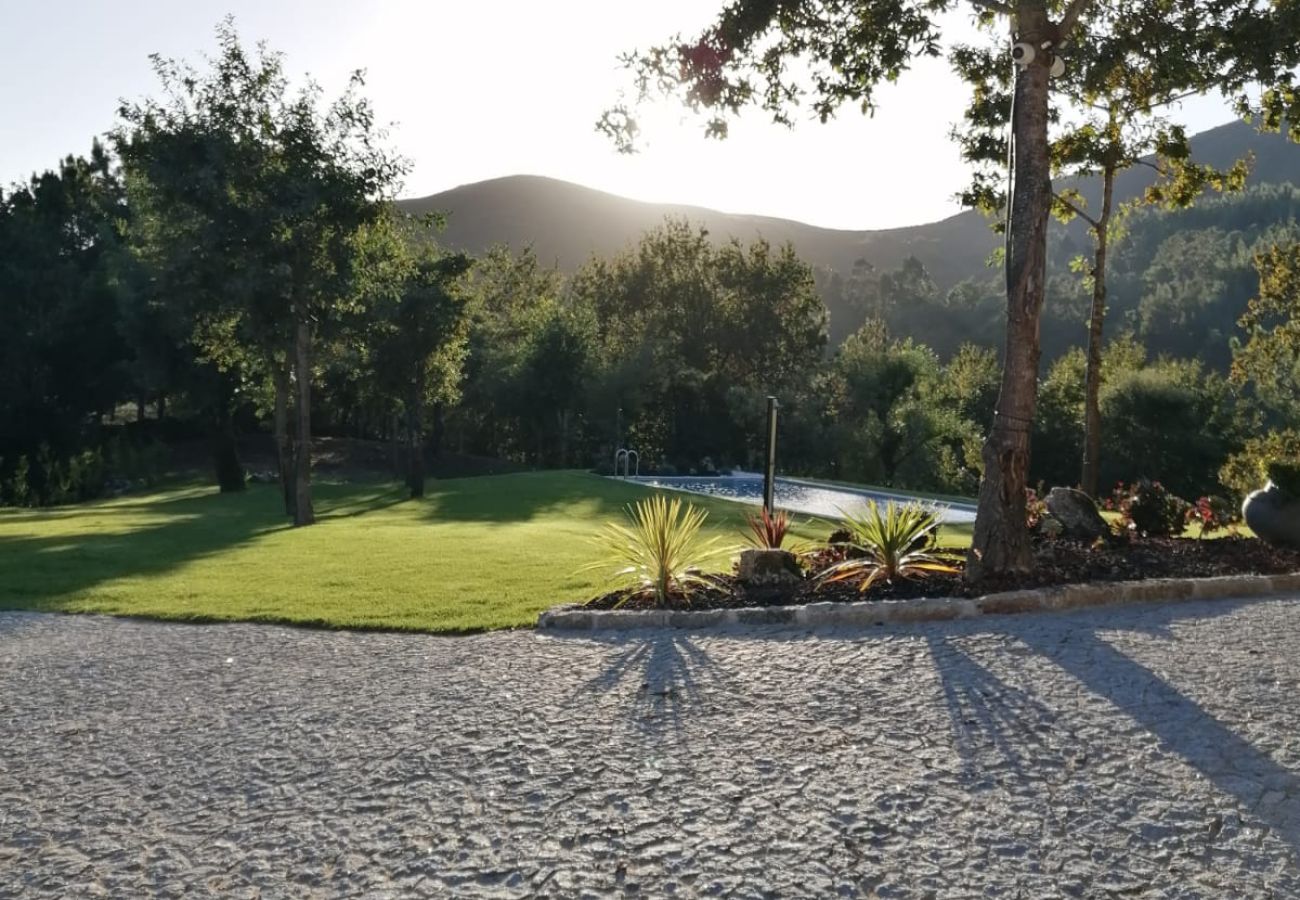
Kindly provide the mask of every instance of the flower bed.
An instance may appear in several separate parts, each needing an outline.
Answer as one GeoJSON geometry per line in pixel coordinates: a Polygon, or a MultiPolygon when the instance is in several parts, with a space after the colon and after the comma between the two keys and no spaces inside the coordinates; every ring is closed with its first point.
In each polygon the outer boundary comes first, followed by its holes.
{"type": "MultiPolygon", "coordinates": [[[[1035,570],[1025,575],[989,577],[976,586],[967,585],[960,574],[931,574],[923,578],[878,581],[863,592],[858,589],[860,581],[826,582],[809,577],[791,586],[772,585],[757,587],[743,584],[735,575],[719,575],[714,586],[695,590],[689,598],[669,597],[670,608],[706,610],[799,605],[826,602],[887,601],[926,597],[974,598],[992,593],[1087,583],[1123,582],[1176,578],[1204,578],[1229,575],[1268,575],[1300,572],[1300,551],[1277,548],[1253,538],[1228,537],[1210,540],[1147,537],[1119,543],[1094,545],[1068,540],[1042,540],[1035,545],[1035,570]]],[[[656,608],[653,597],[621,589],[592,599],[582,606],[594,610],[632,610],[656,608]]],[[[809,557],[809,571],[816,573],[836,561],[837,550],[821,550],[809,557]]]]}

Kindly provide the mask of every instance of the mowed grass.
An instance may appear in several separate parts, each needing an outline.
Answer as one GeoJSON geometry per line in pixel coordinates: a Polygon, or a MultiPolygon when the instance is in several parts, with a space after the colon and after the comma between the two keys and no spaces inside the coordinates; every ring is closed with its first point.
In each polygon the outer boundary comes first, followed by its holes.
{"type": "MultiPolygon", "coordinates": [[[[275,486],[253,485],[242,495],[221,495],[213,488],[189,486],[55,510],[0,510],[0,608],[113,614],[200,621],[266,621],[320,626],[458,632],[531,625],[549,605],[584,600],[605,590],[598,573],[580,570],[598,554],[590,541],[605,522],[622,518],[626,505],[648,494],[645,488],[583,473],[550,471],[430,482],[428,497],[411,502],[398,485],[322,484],[315,489],[319,524],[302,530],[287,527],[275,486]]],[[[724,500],[690,498],[709,510],[708,529],[739,545],[747,506],[724,500]]],[[[794,536],[806,540],[824,540],[831,526],[801,517],[794,536]]],[[[943,542],[956,545],[969,540],[969,530],[946,532],[943,542]]]]}

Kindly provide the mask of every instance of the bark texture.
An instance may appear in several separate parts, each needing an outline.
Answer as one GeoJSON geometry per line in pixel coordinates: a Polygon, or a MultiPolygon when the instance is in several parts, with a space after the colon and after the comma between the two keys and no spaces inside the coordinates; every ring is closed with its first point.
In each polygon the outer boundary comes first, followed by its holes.
{"type": "Polygon", "coordinates": [[[296,388],[294,475],[295,498],[293,516],[294,526],[304,526],[313,524],[315,520],[311,496],[310,473],[310,386],[311,382],[310,359],[311,340],[310,323],[301,318],[296,324],[294,346],[294,369],[296,388]]]}
{"type": "MultiPolygon", "coordinates": [[[[1011,156],[1012,185],[1009,198],[1006,258],[1007,300],[1007,332],[1002,379],[992,428],[981,452],[984,469],[972,546],[968,559],[967,578],[975,582],[990,574],[1027,571],[1033,567],[1030,539],[1026,523],[1026,492],[1030,454],[1030,433],[1035,412],[1040,353],[1040,320],[1046,276],[1046,236],[1051,204],[1051,192],[1048,141],[1048,54],[1042,54],[1016,75],[1012,115],[1011,156]]],[[[1054,34],[1043,3],[1018,3],[1019,39],[1036,45],[1054,34]]]]}
{"type": "Polygon", "coordinates": [[[295,479],[294,443],[289,430],[289,411],[291,384],[289,362],[282,363],[272,360],[272,366],[275,395],[274,400],[273,427],[277,456],[278,472],[286,515],[293,517],[296,497],[295,479]]]}
{"type": "Polygon", "coordinates": [[[424,386],[422,382],[417,380],[408,399],[407,443],[407,484],[410,498],[423,498],[425,491],[424,447],[423,443],[424,427],[423,414],[424,386]]]}
{"type": "Polygon", "coordinates": [[[1085,388],[1084,452],[1080,485],[1081,490],[1096,499],[1099,486],[1101,442],[1101,418],[1099,404],[1099,396],[1101,381],[1103,330],[1106,307],[1106,271],[1108,244],[1108,231],[1113,205],[1113,191],[1116,172],[1112,166],[1103,170],[1103,203],[1100,216],[1093,226],[1095,241],[1095,254],[1092,272],[1093,293],[1090,317],[1085,388]]]}
{"type": "Polygon", "coordinates": [[[233,388],[223,380],[215,411],[212,446],[214,469],[220,493],[242,492],[246,486],[244,467],[239,455],[231,406],[233,397],[233,388]]]}

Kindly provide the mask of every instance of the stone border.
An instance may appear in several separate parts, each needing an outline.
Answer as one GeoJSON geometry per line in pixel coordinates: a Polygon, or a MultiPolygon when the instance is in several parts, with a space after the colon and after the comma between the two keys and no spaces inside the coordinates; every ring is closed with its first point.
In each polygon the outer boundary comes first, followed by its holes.
{"type": "Polygon", "coordinates": [[[922,598],[896,601],[818,602],[802,605],[740,608],[720,610],[592,610],[573,605],[555,607],[540,614],[537,625],[538,629],[561,631],[623,630],[664,627],[694,630],[737,625],[860,626],[968,619],[982,616],[1065,610],[1146,602],[1259,597],[1300,591],[1300,573],[1275,575],[1251,575],[1076,584],[990,594],[977,598],[922,598]]]}

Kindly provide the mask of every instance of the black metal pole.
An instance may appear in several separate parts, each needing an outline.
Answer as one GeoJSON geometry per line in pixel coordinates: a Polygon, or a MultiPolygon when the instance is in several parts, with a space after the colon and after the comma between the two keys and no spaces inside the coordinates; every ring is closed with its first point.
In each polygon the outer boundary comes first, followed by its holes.
{"type": "Polygon", "coordinates": [[[763,507],[770,514],[774,509],[774,487],[776,463],[776,446],[778,402],[776,396],[768,396],[767,403],[766,459],[764,474],[763,507]]]}

